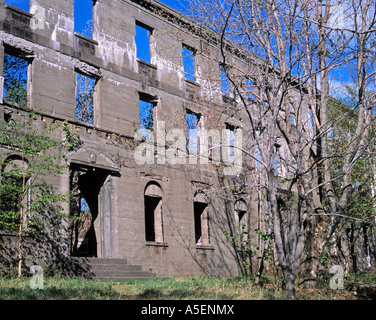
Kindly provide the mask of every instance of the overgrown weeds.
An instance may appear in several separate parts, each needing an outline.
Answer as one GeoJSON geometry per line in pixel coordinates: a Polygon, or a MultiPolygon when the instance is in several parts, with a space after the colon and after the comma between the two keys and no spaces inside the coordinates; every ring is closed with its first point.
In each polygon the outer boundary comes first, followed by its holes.
{"type": "MultiPolygon", "coordinates": [[[[7,300],[276,300],[286,299],[282,278],[266,274],[259,285],[255,285],[253,279],[246,277],[208,277],[184,278],[176,277],[167,279],[137,280],[121,282],[104,282],[95,280],[77,279],[44,278],[44,289],[31,289],[29,278],[17,279],[0,279],[0,300],[7,300]]],[[[375,283],[376,275],[351,274],[346,278],[344,290],[330,290],[329,283],[321,282],[313,288],[297,287],[297,298],[303,300],[348,300],[356,298],[348,288],[347,283],[375,283]]]]}

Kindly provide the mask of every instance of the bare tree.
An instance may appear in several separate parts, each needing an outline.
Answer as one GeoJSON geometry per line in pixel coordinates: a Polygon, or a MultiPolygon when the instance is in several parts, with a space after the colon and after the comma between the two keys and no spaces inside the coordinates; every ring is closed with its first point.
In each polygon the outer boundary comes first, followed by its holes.
{"type": "Polygon", "coordinates": [[[198,0],[192,0],[189,11],[196,21],[208,28],[201,32],[216,39],[221,51],[217,58],[229,80],[237,104],[243,106],[249,121],[249,131],[253,141],[252,145],[244,147],[244,153],[260,163],[260,186],[265,189],[269,206],[268,217],[273,225],[268,231],[272,233],[277,258],[285,280],[288,297],[295,298],[295,282],[299,265],[303,262],[302,275],[316,279],[320,257],[340,220],[347,216],[346,206],[354,189],[351,174],[353,168],[372,142],[369,131],[373,121],[372,102],[367,104],[364,93],[374,78],[374,58],[371,51],[374,35],[371,31],[375,28],[375,2],[371,0],[302,1],[292,0],[264,0],[260,1],[224,0],[215,3],[198,0]],[[333,98],[336,92],[334,86],[351,70],[352,79],[356,84],[356,103],[352,106],[333,98]],[[345,136],[346,142],[339,147],[333,134],[343,121],[350,117],[355,118],[356,125],[345,136]],[[248,63],[232,67],[235,55],[248,63]],[[340,157],[343,161],[334,168],[332,160],[340,157]],[[304,246],[298,247],[300,237],[304,236],[304,246]]]}

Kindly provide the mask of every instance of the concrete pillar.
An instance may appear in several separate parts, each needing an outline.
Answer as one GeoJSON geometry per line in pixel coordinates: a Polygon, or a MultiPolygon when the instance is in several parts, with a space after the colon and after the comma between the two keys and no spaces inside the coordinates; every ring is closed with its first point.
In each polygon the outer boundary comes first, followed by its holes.
{"type": "Polygon", "coordinates": [[[112,180],[111,176],[109,176],[103,186],[102,191],[102,219],[103,241],[102,254],[103,258],[112,258],[112,223],[111,219],[112,205],[112,192],[113,194],[112,180]]]}

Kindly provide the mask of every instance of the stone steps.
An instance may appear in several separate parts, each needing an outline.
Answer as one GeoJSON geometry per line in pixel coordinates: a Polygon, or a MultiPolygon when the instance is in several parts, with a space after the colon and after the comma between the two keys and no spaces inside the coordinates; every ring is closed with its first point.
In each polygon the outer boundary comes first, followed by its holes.
{"type": "Polygon", "coordinates": [[[126,259],[112,259],[94,258],[90,258],[72,257],[73,262],[82,266],[88,271],[88,275],[85,275],[86,278],[89,278],[106,281],[107,280],[111,280],[121,282],[123,281],[141,279],[146,280],[151,279],[157,277],[154,273],[150,271],[144,270],[141,265],[135,265],[129,264],[126,259]]]}

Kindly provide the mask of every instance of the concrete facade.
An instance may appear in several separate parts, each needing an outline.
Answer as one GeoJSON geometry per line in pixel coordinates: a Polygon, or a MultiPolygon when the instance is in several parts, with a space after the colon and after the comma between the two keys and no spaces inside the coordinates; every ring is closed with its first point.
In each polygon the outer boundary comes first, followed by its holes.
{"type": "MultiPolygon", "coordinates": [[[[66,155],[70,170],[55,181],[63,192],[72,189],[73,180],[90,208],[90,216],[73,243],[68,218],[72,213],[72,204],[63,203],[66,215],[61,224],[53,252],[44,255],[41,248],[30,251],[29,264],[41,263],[53,268],[57,261],[76,255],[115,259],[124,259],[154,272],[157,276],[238,275],[242,269],[240,254],[224,233],[235,234],[239,220],[257,227],[259,203],[254,201],[258,194],[240,187],[252,183],[255,164],[244,159],[242,169],[232,174],[224,174],[224,169],[231,168],[230,164],[209,160],[208,164],[190,164],[186,156],[183,163],[172,164],[169,160],[158,162],[157,145],[153,151],[156,156],[152,164],[139,164],[135,159],[135,150],[146,141],[135,141],[135,133],[140,127],[140,98],[145,97],[153,104],[154,134],[156,139],[172,129],[186,129],[186,114],[191,113],[199,117],[199,126],[220,131],[227,128],[242,128],[246,133],[246,118],[229,97],[221,95],[218,49],[211,40],[199,37],[194,24],[158,1],[112,0],[97,0],[93,2],[93,39],[74,33],[74,0],[30,0],[33,15],[8,5],[0,0],[0,77],[2,73],[4,53],[16,53],[29,61],[28,80],[28,104],[41,110],[46,121],[67,122],[79,135],[80,147],[66,155]],[[80,121],[75,115],[75,71],[96,79],[92,123],[80,121]],[[136,24],[147,27],[150,32],[150,63],[137,59],[136,24]],[[185,79],[182,51],[184,45],[194,49],[195,81],[185,79]],[[165,125],[165,131],[158,131],[157,125],[165,125]],[[38,21],[34,19],[38,12],[43,14],[38,21]],[[86,244],[80,251],[78,242],[86,244]]],[[[13,108],[5,99],[0,106],[0,114],[4,115],[13,108]]],[[[13,243],[12,235],[2,234],[3,242],[13,243]]],[[[243,62],[234,56],[233,64],[240,67],[243,62]]],[[[35,242],[31,239],[26,241],[26,246],[33,247],[35,242]]],[[[250,246],[257,245],[258,240],[256,236],[250,246]]],[[[64,139],[64,132],[60,131],[59,139],[64,139]]],[[[243,144],[247,138],[243,133],[243,144]]]]}

